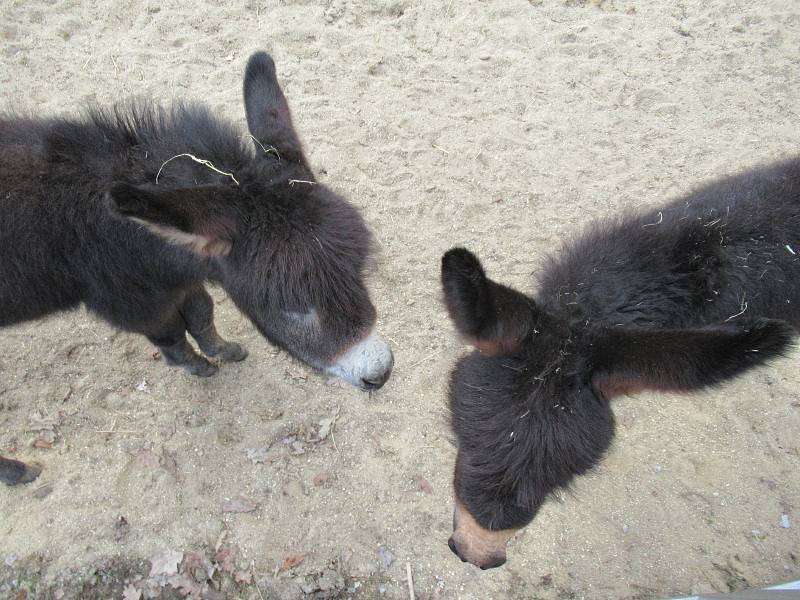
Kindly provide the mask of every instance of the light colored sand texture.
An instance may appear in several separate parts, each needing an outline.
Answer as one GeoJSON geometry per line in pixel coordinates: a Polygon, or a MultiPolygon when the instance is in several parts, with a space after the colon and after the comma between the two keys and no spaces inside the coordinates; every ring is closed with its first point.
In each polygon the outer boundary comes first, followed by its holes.
{"type": "Polygon", "coordinates": [[[445,387],[448,370],[464,348],[451,329],[440,301],[438,270],[441,253],[457,243],[472,248],[500,281],[529,290],[541,259],[593,218],[623,209],[656,205],[706,179],[796,152],[800,120],[800,7],[794,0],[560,1],[413,2],[404,0],[226,2],[5,0],[0,6],[0,103],[46,116],[130,96],[203,100],[221,115],[244,125],[240,89],[245,60],[257,48],[271,51],[315,172],[359,207],[381,243],[371,283],[383,333],[392,341],[396,371],[386,388],[371,397],[327,382],[270,347],[220,292],[216,292],[219,331],[250,349],[247,362],[224,366],[212,380],[195,379],[151,359],[153,348],[141,337],[118,333],[80,311],[0,331],[0,450],[46,464],[39,484],[17,489],[0,488],[0,559],[17,555],[17,565],[41,556],[44,578],[63,577],[115,557],[142,560],[166,549],[182,551],[213,546],[223,530],[273,597],[302,597],[298,581],[334,567],[349,581],[338,597],[407,598],[406,561],[411,565],[418,599],[644,598],[742,588],[791,579],[800,573],[799,353],[712,392],[685,396],[643,394],[614,402],[619,434],[605,463],[559,502],[551,502],[511,546],[506,567],[486,573],[459,562],[446,547],[451,517],[450,479],[454,453],[447,426],[445,387]],[[54,448],[32,449],[36,412],[57,421],[54,448]],[[333,439],[294,447],[283,439],[306,435],[339,411],[333,439]],[[242,494],[259,504],[251,513],[222,513],[223,503],[242,494]],[[287,555],[307,553],[299,567],[273,576],[287,555]],[[269,463],[252,463],[246,450],[268,448],[269,463]],[[118,543],[114,523],[122,514],[131,527],[118,543]],[[321,486],[312,481],[320,471],[330,475],[321,486]]]}

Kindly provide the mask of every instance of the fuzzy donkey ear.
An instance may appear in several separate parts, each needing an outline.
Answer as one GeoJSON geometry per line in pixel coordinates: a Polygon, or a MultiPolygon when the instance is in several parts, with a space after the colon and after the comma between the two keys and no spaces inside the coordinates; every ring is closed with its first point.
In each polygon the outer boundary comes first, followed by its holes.
{"type": "Polygon", "coordinates": [[[155,234],[172,244],[202,256],[224,256],[230,253],[236,226],[236,222],[231,203],[221,199],[228,189],[220,186],[206,186],[184,189],[156,189],[116,182],[107,193],[107,202],[111,211],[142,225],[155,234]]]}
{"type": "Polygon", "coordinates": [[[288,104],[279,84],[273,59],[266,52],[256,52],[248,60],[244,77],[243,88],[246,116],[249,130],[256,141],[256,150],[260,153],[274,149],[280,159],[302,165],[308,171],[307,176],[312,177],[310,169],[304,155],[301,144],[294,128],[288,104]]]}
{"type": "Polygon", "coordinates": [[[466,249],[454,248],[445,253],[442,259],[441,276],[446,305],[450,316],[459,332],[484,354],[494,356],[512,354],[518,350],[522,341],[531,330],[536,308],[532,300],[522,294],[488,279],[478,259],[466,249]]]}
{"type": "Polygon", "coordinates": [[[608,399],[621,394],[633,393],[646,389],[665,391],[692,391],[718,384],[785,353],[791,345],[796,332],[790,325],[781,320],[761,319],[749,323],[729,324],[691,329],[602,328],[591,345],[592,386],[608,399]]]}

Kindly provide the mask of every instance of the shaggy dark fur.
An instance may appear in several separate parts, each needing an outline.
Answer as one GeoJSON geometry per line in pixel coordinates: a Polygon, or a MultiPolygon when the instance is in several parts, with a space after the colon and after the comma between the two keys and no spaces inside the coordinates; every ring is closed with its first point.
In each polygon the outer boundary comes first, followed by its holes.
{"type": "MultiPolygon", "coordinates": [[[[268,339],[314,367],[324,368],[370,331],[376,316],[364,283],[363,273],[373,241],[359,213],[341,197],[314,180],[291,122],[288,106],[277,82],[273,60],[262,52],[250,57],[244,80],[244,98],[251,139],[201,106],[185,105],[163,108],[144,103],[90,109],[82,119],[0,118],[0,327],[83,305],[121,329],[147,335],[170,363],[181,365],[196,375],[211,375],[217,368],[192,350],[184,334],[189,331],[205,354],[235,361],[245,357],[244,349],[217,336],[213,323],[213,303],[202,285],[206,280],[219,284],[268,339]],[[236,181],[186,157],[170,158],[187,152],[234,176],[236,181]]],[[[6,461],[0,464],[0,480],[15,483],[21,470],[6,461]]]]}
{"type": "Polygon", "coordinates": [[[488,280],[478,260],[465,249],[453,249],[442,257],[442,280],[447,306],[457,329],[480,349],[461,359],[451,376],[450,397],[452,424],[459,446],[455,475],[455,494],[486,530],[520,528],[532,520],[548,495],[596,465],[610,445],[615,427],[609,400],[615,395],[648,389],[688,392],[718,384],[786,352],[800,323],[800,159],[714,182],[660,210],[598,223],[552,258],[540,277],[539,291],[530,297],[488,280]]]}

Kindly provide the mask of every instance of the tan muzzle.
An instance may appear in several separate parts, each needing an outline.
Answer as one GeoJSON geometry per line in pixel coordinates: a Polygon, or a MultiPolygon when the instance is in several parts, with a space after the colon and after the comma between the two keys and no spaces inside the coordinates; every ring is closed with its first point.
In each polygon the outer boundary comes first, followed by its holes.
{"type": "Polygon", "coordinates": [[[516,533],[517,529],[489,530],[482,527],[457,498],[454,510],[454,531],[448,542],[448,546],[462,561],[470,563],[484,570],[501,566],[506,562],[506,545],[510,538],[516,533]]]}

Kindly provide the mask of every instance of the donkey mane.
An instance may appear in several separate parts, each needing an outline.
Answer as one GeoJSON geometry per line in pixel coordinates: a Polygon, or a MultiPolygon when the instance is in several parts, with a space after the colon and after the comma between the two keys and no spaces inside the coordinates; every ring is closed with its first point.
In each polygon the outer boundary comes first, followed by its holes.
{"type": "MultiPolygon", "coordinates": [[[[249,209],[269,213],[274,229],[257,238],[258,244],[267,246],[268,267],[255,264],[252,276],[271,280],[269,303],[303,306],[327,303],[339,311],[353,301],[347,294],[360,286],[342,283],[360,279],[374,251],[374,241],[356,210],[314,179],[301,165],[281,159],[279,151],[271,148],[268,140],[256,140],[226,120],[215,115],[204,105],[178,101],[166,107],[149,101],[133,99],[108,107],[90,106],[79,119],[55,119],[41,137],[46,161],[57,174],[63,168],[74,181],[76,166],[80,166],[86,177],[103,188],[118,180],[138,185],[149,184],[155,190],[161,187],[219,185],[236,187],[253,200],[249,209]],[[239,183],[185,156],[164,163],[181,154],[189,154],[212,163],[218,170],[234,174],[239,183]],[[297,186],[314,186],[304,195],[297,194],[292,179],[302,180],[297,186]],[[310,244],[295,242],[290,248],[285,242],[293,236],[298,240],[305,238],[315,240],[310,244]],[[317,284],[310,288],[302,283],[312,276],[317,284]],[[314,294],[297,296],[299,290],[314,294]]],[[[240,250],[255,252],[255,248],[240,250]]]]}
{"type": "MultiPolygon", "coordinates": [[[[166,107],[144,100],[132,99],[107,107],[95,106],[85,109],[80,117],[55,119],[43,139],[46,156],[53,163],[81,164],[103,179],[123,178],[140,183],[156,183],[155,178],[164,161],[179,154],[188,153],[210,161],[222,171],[241,172],[254,160],[253,146],[246,135],[231,123],[214,115],[203,105],[186,102],[176,102],[166,107]]],[[[200,165],[190,165],[188,160],[167,165],[159,177],[159,184],[195,184],[223,182],[222,176],[200,165]]],[[[281,167],[279,161],[275,161],[274,167],[281,167]]]]}

